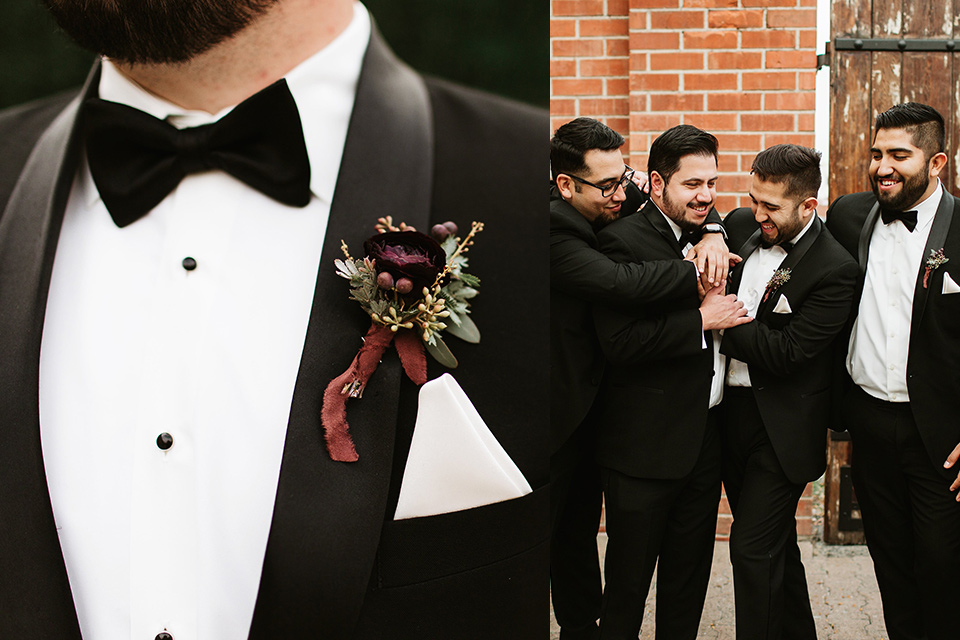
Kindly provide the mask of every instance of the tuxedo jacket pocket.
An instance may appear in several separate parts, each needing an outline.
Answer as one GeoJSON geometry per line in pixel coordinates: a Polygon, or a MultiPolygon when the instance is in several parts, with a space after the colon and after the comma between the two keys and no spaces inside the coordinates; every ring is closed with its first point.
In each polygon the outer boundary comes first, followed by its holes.
{"type": "Polygon", "coordinates": [[[389,521],[384,524],[378,554],[379,585],[384,588],[409,585],[479,568],[509,559],[544,543],[548,537],[549,490],[545,485],[522,497],[474,508],[437,515],[389,521]]]}

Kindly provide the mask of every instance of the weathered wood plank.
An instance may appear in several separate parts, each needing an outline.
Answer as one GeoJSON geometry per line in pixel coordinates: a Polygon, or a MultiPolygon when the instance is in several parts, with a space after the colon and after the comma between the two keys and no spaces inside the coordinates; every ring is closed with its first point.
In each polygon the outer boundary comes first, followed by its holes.
{"type": "Polygon", "coordinates": [[[863,53],[834,51],[831,69],[831,161],[829,190],[831,198],[869,189],[867,174],[869,163],[870,136],[872,121],[870,94],[870,77],[871,56],[863,53]]]}
{"type": "Polygon", "coordinates": [[[872,20],[870,0],[832,0],[831,28],[835,37],[871,37],[872,33],[871,24],[872,20]]]}
{"type": "MultiPolygon", "coordinates": [[[[887,37],[899,37],[903,29],[904,0],[890,0],[888,1],[874,3],[872,14],[872,37],[878,38],[887,37]]],[[[941,1],[953,1],[951,0],[939,0],[941,1]]],[[[916,3],[908,3],[911,6],[916,3]]]]}
{"type": "Polygon", "coordinates": [[[927,38],[950,37],[953,32],[954,0],[924,0],[907,3],[903,14],[903,36],[908,37],[920,37],[927,38]]]}

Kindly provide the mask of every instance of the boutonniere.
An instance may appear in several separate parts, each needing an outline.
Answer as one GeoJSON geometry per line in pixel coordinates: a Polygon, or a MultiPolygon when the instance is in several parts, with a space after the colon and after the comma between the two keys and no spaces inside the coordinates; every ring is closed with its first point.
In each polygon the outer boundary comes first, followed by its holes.
{"type": "Polygon", "coordinates": [[[483,223],[474,222],[465,238],[459,239],[457,226],[451,222],[433,226],[430,237],[403,223],[395,227],[390,216],[378,219],[377,234],[364,242],[364,258],[352,258],[346,243],[341,245],[346,259],[335,261],[336,273],[350,282],[350,299],[358,301],[372,323],[363,340],[363,344],[348,369],[329,383],[324,393],[321,416],[328,453],[334,461],[352,462],[358,459],[346,419],[346,403],[349,398],[360,398],[381,357],[391,345],[395,345],[405,374],[418,386],[427,381],[425,351],[446,367],[455,368],[458,362],[442,339],[443,331],[475,344],[480,340],[479,331],[469,316],[469,300],[478,294],[479,278],[463,271],[467,266],[466,254],[476,234],[483,230],[483,223]]]}
{"type": "Polygon", "coordinates": [[[761,302],[765,302],[769,297],[773,293],[790,280],[791,274],[791,268],[786,268],[784,269],[777,269],[767,283],[764,291],[764,295],[761,302]]]}
{"type": "Polygon", "coordinates": [[[928,281],[931,274],[938,268],[950,260],[944,254],[944,249],[942,248],[938,250],[931,250],[931,254],[928,258],[925,265],[925,271],[923,281],[923,287],[928,289],[928,281]]]}

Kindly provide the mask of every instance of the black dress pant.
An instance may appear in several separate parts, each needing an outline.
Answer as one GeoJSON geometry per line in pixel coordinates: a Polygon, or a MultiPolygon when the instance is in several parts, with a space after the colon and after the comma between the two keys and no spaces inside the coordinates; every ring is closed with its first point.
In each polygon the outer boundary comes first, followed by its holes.
{"type": "Polygon", "coordinates": [[[551,593],[555,617],[561,628],[561,640],[592,640],[597,632],[597,621],[600,616],[602,592],[601,575],[597,539],[603,501],[599,467],[594,459],[595,433],[588,418],[551,458],[551,519],[552,525],[550,569],[551,593]]]}
{"type": "MultiPolygon", "coordinates": [[[[844,417],[853,441],[853,481],[862,516],[867,544],[873,560],[883,606],[885,624],[891,640],[954,640],[960,636],[957,613],[960,602],[960,504],[949,488],[951,481],[942,469],[942,460],[935,465],[926,452],[912,415],[909,403],[888,403],[870,396],[854,384],[844,401],[844,417]]],[[[944,416],[943,420],[958,420],[960,416],[944,416]]]]}
{"type": "Polygon", "coordinates": [[[806,578],[797,541],[795,511],[806,484],[791,483],[784,472],[768,436],[751,388],[727,387],[721,409],[721,426],[723,482],[734,518],[731,531],[729,548],[733,569],[736,617],[736,636],[738,640],[817,640],[816,630],[809,600],[806,578]]]}
{"type": "Polygon", "coordinates": [[[720,449],[715,416],[711,410],[699,457],[692,471],[684,478],[667,480],[635,478],[607,468],[602,468],[606,507],[606,528],[608,539],[605,563],[605,585],[600,627],[602,640],[636,640],[640,631],[646,598],[655,567],[657,571],[656,636],[659,640],[696,640],[712,564],[720,489],[720,449]]]}

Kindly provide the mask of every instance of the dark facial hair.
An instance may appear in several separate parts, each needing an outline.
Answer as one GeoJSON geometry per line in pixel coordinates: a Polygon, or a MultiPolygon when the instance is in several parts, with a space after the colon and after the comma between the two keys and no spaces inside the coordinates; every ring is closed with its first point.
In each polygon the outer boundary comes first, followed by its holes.
{"type": "Polygon", "coordinates": [[[900,193],[892,197],[882,196],[878,186],[880,176],[871,176],[871,184],[874,193],[883,210],[901,212],[910,207],[919,200],[929,186],[928,162],[924,169],[917,174],[909,177],[898,174],[903,181],[900,193]]]}
{"type": "Polygon", "coordinates": [[[43,0],[60,27],[83,48],[119,61],[131,63],[184,63],[238,33],[274,4],[278,0],[43,0]]]}

